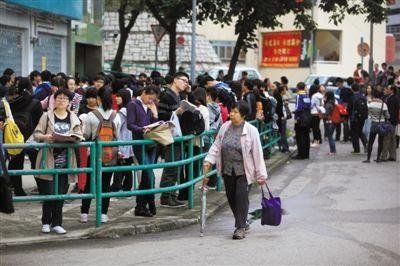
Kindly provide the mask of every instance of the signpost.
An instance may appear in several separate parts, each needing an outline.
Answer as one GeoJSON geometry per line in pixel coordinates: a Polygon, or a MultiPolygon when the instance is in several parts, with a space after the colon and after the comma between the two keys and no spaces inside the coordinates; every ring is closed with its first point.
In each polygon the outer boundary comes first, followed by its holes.
{"type": "Polygon", "coordinates": [[[359,45],[358,43],[357,50],[358,53],[361,57],[361,62],[363,68],[363,58],[369,54],[370,50],[369,45],[367,43],[363,42],[363,38],[361,38],[361,41],[359,45]]]}
{"type": "Polygon", "coordinates": [[[155,38],[156,43],[155,56],[155,65],[154,70],[157,70],[158,56],[158,47],[161,40],[164,35],[165,35],[166,31],[161,25],[152,24],[151,27],[153,34],[155,38]]]}
{"type": "Polygon", "coordinates": [[[179,59],[178,64],[180,67],[182,64],[182,52],[185,41],[184,37],[182,36],[178,36],[176,39],[176,41],[178,45],[178,49],[179,53],[178,58],[179,59]]]}

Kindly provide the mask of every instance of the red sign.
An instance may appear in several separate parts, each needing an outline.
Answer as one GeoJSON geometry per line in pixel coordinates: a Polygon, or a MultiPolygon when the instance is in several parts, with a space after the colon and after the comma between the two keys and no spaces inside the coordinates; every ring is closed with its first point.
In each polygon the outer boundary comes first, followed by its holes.
{"type": "Polygon", "coordinates": [[[391,35],[386,35],[386,62],[388,63],[392,63],[395,61],[396,53],[396,40],[394,36],[390,34],[391,35]]]}
{"type": "Polygon", "coordinates": [[[177,40],[177,44],[182,45],[184,44],[185,40],[183,36],[178,36],[176,40],[177,40]]]}
{"type": "Polygon", "coordinates": [[[299,67],[301,50],[302,36],[301,31],[290,31],[286,32],[272,32],[263,34],[263,40],[262,57],[261,66],[266,67],[277,67],[281,68],[290,67],[299,67]]]}

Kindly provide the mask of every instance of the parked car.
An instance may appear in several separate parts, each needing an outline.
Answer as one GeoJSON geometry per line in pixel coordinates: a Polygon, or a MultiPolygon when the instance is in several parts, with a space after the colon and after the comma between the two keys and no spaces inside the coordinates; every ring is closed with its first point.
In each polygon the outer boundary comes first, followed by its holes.
{"type": "MultiPolygon", "coordinates": [[[[320,85],[324,85],[326,87],[326,91],[332,91],[334,94],[338,88],[336,85],[336,79],[340,77],[341,76],[335,75],[331,75],[315,74],[311,74],[305,79],[305,83],[308,91],[309,89],[316,79],[319,79],[319,83],[320,85]]],[[[293,94],[292,101],[294,103],[297,95],[295,86],[294,88],[290,88],[293,94]]],[[[347,86],[346,79],[347,78],[342,78],[344,81],[344,86],[347,86]]]]}
{"type": "MultiPolygon", "coordinates": [[[[237,66],[234,73],[233,78],[234,81],[240,80],[242,76],[242,74],[245,70],[248,74],[248,78],[251,79],[261,79],[261,76],[257,69],[248,67],[237,66]]],[[[220,70],[223,70],[225,76],[228,72],[228,67],[222,66],[220,67],[214,67],[206,72],[208,73],[208,74],[215,79],[216,79],[220,70]]]]}

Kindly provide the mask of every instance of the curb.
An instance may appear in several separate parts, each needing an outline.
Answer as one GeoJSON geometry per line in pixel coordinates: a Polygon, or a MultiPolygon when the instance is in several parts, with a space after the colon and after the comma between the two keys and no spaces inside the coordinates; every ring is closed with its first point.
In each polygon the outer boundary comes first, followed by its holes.
{"type": "MultiPolygon", "coordinates": [[[[123,236],[130,236],[142,234],[176,230],[185,227],[199,223],[200,219],[200,203],[192,209],[187,209],[177,216],[154,218],[150,220],[145,220],[134,223],[131,218],[131,214],[132,210],[127,211],[124,215],[99,228],[91,228],[68,232],[68,234],[60,236],[54,235],[45,235],[37,237],[10,239],[0,243],[0,249],[8,247],[31,245],[32,244],[46,244],[58,242],[62,242],[76,240],[90,239],[107,238],[117,239],[123,236]]],[[[215,192],[208,194],[208,207],[206,215],[207,219],[216,215],[219,211],[229,205],[225,195],[224,191],[219,192],[215,192]]],[[[275,160],[267,162],[268,173],[271,174],[291,159],[291,155],[296,152],[292,150],[289,154],[277,156],[275,160]]],[[[195,193],[195,202],[200,202],[200,193],[195,193]]]]}

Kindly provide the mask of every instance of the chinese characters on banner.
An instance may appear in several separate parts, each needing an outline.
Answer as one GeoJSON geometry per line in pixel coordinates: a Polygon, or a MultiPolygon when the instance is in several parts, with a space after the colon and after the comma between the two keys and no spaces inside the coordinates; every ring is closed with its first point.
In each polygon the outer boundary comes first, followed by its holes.
{"type": "Polygon", "coordinates": [[[263,41],[262,56],[261,67],[297,68],[298,67],[309,67],[310,56],[309,56],[311,41],[303,32],[299,31],[289,31],[285,32],[271,32],[263,34],[263,41]]]}

